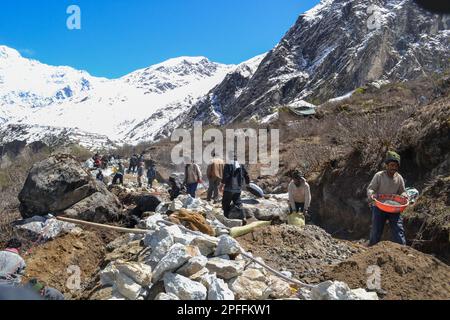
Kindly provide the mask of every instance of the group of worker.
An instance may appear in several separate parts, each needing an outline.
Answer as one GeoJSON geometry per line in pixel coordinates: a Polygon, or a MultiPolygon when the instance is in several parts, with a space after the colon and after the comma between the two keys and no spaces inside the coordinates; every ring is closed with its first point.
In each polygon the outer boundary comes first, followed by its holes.
{"type": "MultiPolygon", "coordinates": [[[[207,201],[217,203],[222,192],[222,208],[225,217],[229,218],[231,212],[235,207],[236,218],[241,219],[244,225],[247,223],[246,216],[242,209],[241,195],[243,190],[244,185],[250,183],[249,175],[244,165],[239,162],[236,154],[233,152],[228,155],[228,160],[226,163],[215,153],[212,154],[213,158],[207,167],[206,173],[209,184],[207,192],[207,201]]],[[[196,198],[197,189],[199,184],[203,184],[202,172],[198,164],[193,161],[186,160],[184,178],[184,183],[187,192],[191,197],[196,198]]],[[[170,193],[173,200],[180,192],[180,187],[175,178],[171,177],[170,181],[171,189],[170,193]]]]}
{"type": "MultiPolygon", "coordinates": [[[[378,195],[382,194],[407,196],[404,179],[399,173],[401,158],[396,152],[388,151],[385,161],[385,169],[375,174],[367,189],[367,194],[372,213],[372,226],[369,243],[370,247],[380,242],[386,222],[390,225],[393,241],[406,246],[405,234],[401,213],[390,213],[380,210],[374,203],[378,195]]],[[[241,193],[244,185],[250,183],[249,175],[244,165],[239,163],[236,154],[230,154],[226,163],[214,154],[206,170],[209,186],[207,193],[207,201],[218,202],[222,192],[222,206],[225,217],[229,217],[231,210],[235,207],[240,219],[246,224],[246,216],[242,209],[241,193]]],[[[0,291],[6,292],[7,288],[20,288],[45,299],[61,300],[65,297],[56,289],[48,287],[34,279],[30,280],[25,286],[20,283],[26,269],[26,263],[20,255],[22,244],[18,239],[12,239],[7,243],[7,248],[0,252],[0,291]]],[[[295,170],[292,175],[292,179],[288,187],[289,204],[291,213],[301,212],[307,217],[311,203],[311,194],[310,187],[303,173],[299,170],[295,170]]],[[[194,161],[187,161],[185,167],[184,182],[187,192],[191,197],[195,198],[198,185],[203,183],[201,169],[194,161]]],[[[175,177],[171,176],[168,183],[171,187],[169,193],[172,201],[180,195],[182,187],[175,177]]],[[[113,183],[119,182],[123,183],[124,168],[120,162],[113,183]]],[[[149,185],[151,186],[156,173],[154,161],[149,168],[149,185]]],[[[139,168],[143,168],[144,164],[140,161],[137,172],[139,176],[139,168]]]]}
{"type": "MultiPolygon", "coordinates": [[[[385,163],[385,170],[376,173],[367,189],[367,193],[372,215],[372,224],[369,245],[374,245],[380,242],[386,222],[389,221],[392,237],[394,242],[405,245],[406,241],[402,217],[400,213],[389,213],[381,211],[375,204],[376,195],[382,194],[407,196],[404,179],[399,173],[401,158],[395,151],[389,151],[386,156],[385,163]]],[[[250,183],[249,175],[244,165],[239,162],[235,153],[228,154],[228,159],[226,163],[213,152],[213,157],[206,170],[207,177],[209,184],[207,192],[207,201],[217,203],[222,193],[222,207],[224,216],[228,218],[231,211],[237,212],[235,217],[243,220],[246,225],[246,218],[242,208],[241,196],[244,185],[250,183]]],[[[311,193],[310,186],[301,170],[294,170],[291,175],[292,179],[288,186],[288,193],[290,212],[302,212],[307,223],[312,220],[310,212],[311,200],[311,193]]],[[[186,158],[183,184],[174,175],[169,178],[169,191],[170,199],[173,200],[179,196],[184,188],[191,197],[196,198],[197,189],[199,185],[204,183],[200,166],[193,161],[186,158]]],[[[129,172],[133,172],[136,163],[137,167],[138,186],[142,188],[142,178],[144,174],[144,165],[143,156],[132,155],[129,172]]],[[[155,163],[152,161],[147,171],[148,184],[151,189],[156,176],[155,163]]],[[[113,180],[113,184],[118,182],[123,184],[123,177],[125,170],[120,162],[119,167],[113,180]]]]}

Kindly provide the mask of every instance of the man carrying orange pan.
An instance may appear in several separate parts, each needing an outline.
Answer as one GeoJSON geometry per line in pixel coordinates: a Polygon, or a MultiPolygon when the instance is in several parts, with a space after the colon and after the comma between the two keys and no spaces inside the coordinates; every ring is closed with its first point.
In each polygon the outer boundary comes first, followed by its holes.
{"type": "Polygon", "coordinates": [[[404,179],[398,172],[400,165],[400,156],[396,152],[390,151],[387,154],[385,162],[386,170],[376,173],[367,189],[367,193],[372,212],[372,225],[369,246],[372,246],[380,242],[386,221],[389,221],[392,237],[394,242],[404,245],[406,245],[405,235],[402,216],[401,216],[400,212],[394,213],[386,212],[379,209],[375,204],[375,198],[379,195],[400,195],[406,198],[407,196],[404,179]]]}

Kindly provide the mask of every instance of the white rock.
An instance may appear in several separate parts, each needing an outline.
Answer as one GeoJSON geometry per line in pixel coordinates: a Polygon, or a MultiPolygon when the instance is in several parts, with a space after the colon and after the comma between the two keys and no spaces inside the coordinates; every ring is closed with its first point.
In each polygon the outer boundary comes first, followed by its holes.
{"type": "Polygon", "coordinates": [[[112,295],[110,299],[107,300],[114,301],[123,301],[127,300],[127,298],[120,294],[117,290],[118,289],[114,289],[112,293],[112,295]]]}
{"type": "Polygon", "coordinates": [[[178,199],[174,199],[176,200],[173,200],[169,208],[169,210],[175,212],[181,210],[183,207],[183,202],[178,199]]]}
{"type": "Polygon", "coordinates": [[[160,293],[155,299],[155,300],[166,301],[175,301],[180,300],[177,296],[171,293],[167,294],[168,293],[160,293]]]}
{"type": "Polygon", "coordinates": [[[179,269],[175,272],[183,276],[188,277],[189,277],[195,274],[205,268],[206,265],[208,260],[205,256],[201,255],[192,258],[185,264],[179,269]]]}
{"type": "Polygon", "coordinates": [[[180,267],[193,257],[201,255],[200,250],[196,247],[190,246],[186,246],[179,244],[174,244],[170,249],[168,253],[163,257],[156,267],[153,274],[153,283],[155,283],[161,279],[166,272],[172,272],[180,267]]]}
{"type": "Polygon", "coordinates": [[[209,290],[212,285],[215,278],[217,278],[216,274],[210,274],[208,269],[204,268],[206,269],[203,269],[202,270],[189,278],[192,280],[200,283],[203,285],[209,290]]]}
{"type": "Polygon", "coordinates": [[[151,267],[145,264],[136,262],[124,262],[122,263],[117,263],[116,267],[119,272],[124,274],[131,278],[136,282],[142,286],[147,286],[151,284],[152,275],[152,271],[151,267]]]}
{"type": "Polygon", "coordinates": [[[231,219],[227,218],[222,214],[217,214],[216,212],[216,217],[219,222],[224,226],[230,228],[236,227],[240,227],[243,225],[243,221],[239,219],[231,219]]]}
{"type": "Polygon", "coordinates": [[[202,255],[207,256],[208,256],[214,253],[218,244],[218,240],[217,239],[212,237],[208,238],[202,237],[197,237],[193,239],[190,244],[198,247],[202,255]]]}
{"type": "Polygon", "coordinates": [[[219,258],[215,258],[208,260],[206,267],[212,273],[216,273],[218,277],[225,280],[229,280],[238,276],[244,271],[245,263],[244,261],[235,261],[227,260],[219,258]]]}
{"type": "Polygon", "coordinates": [[[212,275],[212,279],[210,284],[208,288],[208,300],[234,300],[235,298],[234,294],[223,280],[218,278],[212,275]]]}
{"type": "Polygon", "coordinates": [[[292,296],[292,292],[290,287],[288,283],[275,276],[271,275],[269,277],[269,282],[268,280],[270,291],[270,297],[274,299],[280,299],[289,298],[292,296]]]}
{"type": "Polygon", "coordinates": [[[361,290],[356,290],[356,293],[353,292],[346,283],[335,281],[336,282],[331,281],[327,281],[318,285],[311,290],[310,296],[312,300],[359,300],[363,297],[366,298],[370,297],[374,297],[372,294],[366,295],[361,292],[361,290]]]}
{"type": "Polygon", "coordinates": [[[248,278],[249,280],[256,281],[265,282],[268,280],[261,270],[255,269],[246,269],[242,274],[242,276],[248,278]]]}
{"type": "Polygon", "coordinates": [[[114,264],[115,263],[109,263],[106,268],[101,271],[100,274],[100,281],[103,286],[110,286],[114,285],[117,276],[119,272],[114,264]]]}
{"type": "Polygon", "coordinates": [[[379,300],[379,298],[376,292],[368,292],[364,289],[361,288],[352,290],[351,291],[357,300],[379,300]]]}
{"type": "Polygon", "coordinates": [[[155,213],[164,214],[167,212],[165,211],[164,210],[166,206],[167,205],[163,202],[161,202],[155,210],[155,213]]]}
{"type": "Polygon", "coordinates": [[[164,221],[164,218],[162,214],[161,213],[157,213],[153,215],[144,220],[145,224],[145,227],[150,230],[157,230],[161,227],[156,223],[159,221],[164,221]]]}
{"type": "Polygon", "coordinates": [[[259,281],[255,281],[243,276],[240,276],[230,282],[230,288],[234,293],[236,299],[243,300],[264,300],[268,298],[271,292],[269,286],[265,282],[259,281]]]}
{"type": "Polygon", "coordinates": [[[206,300],[207,294],[207,290],[202,284],[198,283],[180,275],[175,274],[171,273],[166,273],[164,277],[164,283],[165,289],[168,294],[172,293],[182,300],[206,300]]]}
{"type": "Polygon", "coordinates": [[[223,235],[219,237],[219,242],[214,255],[216,256],[227,255],[234,256],[240,253],[241,251],[241,247],[237,241],[231,237],[227,235],[223,235]]]}
{"type": "Polygon", "coordinates": [[[122,273],[119,273],[116,278],[115,287],[119,293],[125,297],[130,300],[136,300],[139,296],[139,295],[143,293],[143,288],[132,279],[126,275],[122,273]]]}

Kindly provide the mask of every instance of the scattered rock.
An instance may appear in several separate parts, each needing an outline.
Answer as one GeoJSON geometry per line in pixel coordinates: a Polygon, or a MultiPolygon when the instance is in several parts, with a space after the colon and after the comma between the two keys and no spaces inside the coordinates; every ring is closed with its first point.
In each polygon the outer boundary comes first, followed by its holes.
{"type": "Polygon", "coordinates": [[[213,276],[209,286],[208,287],[208,300],[233,300],[235,299],[234,294],[223,280],[213,276]]]}
{"type": "Polygon", "coordinates": [[[292,295],[292,291],[290,285],[285,281],[275,276],[271,275],[270,275],[268,280],[270,291],[270,298],[277,299],[281,299],[290,298],[292,295]]]}
{"type": "Polygon", "coordinates": [[[202,255],[207,256],[208,256],[214,253],[218,244],[218,240],[216,238],[210,237],[205,237],[201,236],[203,237],[198,237],[193,239],[193,240],[190,245],[196,246],[198,247],[202,255]]]}
{"type": "Polygon", "coordinates": [[[190,246],[186,246],[179,244],[174,244],[170,249],[168,253],[163,257],[156,267],[154,271],[153,278],[154,283],[163,277],[164,273],[174,271],[180,267],[193,257],[202,255],[197,247],[190,246]]]}
{"type": "Polygon", "coordinates": [[[240,276],[230,282],[230,288],[234,293],[236,299],[241,300],[264,300],[268,298],[271,292],[269,286],[265,282],[252,280],[244,276],[240,276]]]}
{"type": "Polygon", "coordinates": [[[374,293],[368,293],[363,289],[359,289],[352,291],[347,284],[342,282],[336,281],[328,281],[315,286],[311,291],[310,298],[313,300],[367,300],[369,299],[374,300],[378,300],[378,296],[374,293]]]}
{"type": "Polygon", "coordinates": [[[175,301],[180,300],[175,294],[171,293],[160,293],[155,299],[155,300],[166,301],[175,301]]]}
{"type": "Polygon", "coordinates": [[[208,260],[206,267],[211,273],[216,273],[218,277],[225,280],[229,280],[238,276],[244,271],[245,263],[244,261],[235,261],[227,260],[219,258],[213,258],[208,260]]]}
{"type": "Polygon", "coordinates": [[[114,284],[114,289],[118,289],[117,290],[121,295],[130,300],[137,300],[140,295],[144,292],[143,288],[131,278],[126,275],[122,273],[120,273],[116,276],[116,280],[114,284]]]}
{"type": "Polygon", "coordinates": [[[184,265],[179,269],[176,272],[176,273],[186,277],[190,277],[202,270],[204,269],[208,261],[208,260],[205,256],[201,255],[192,258],[184,265]]]}
{"type": "Polygon", "coordinates": [[[34,165],[30,171],[24,186],[19,195],[20,207],[20,212],[25,219],[37,215],[58,214],[63,213],[67,216],[96,222],[101,222],[117,221],[121,215],[122,206],[116,197],[106,189],[105,185],[97,182],[82,166],[82,165],[71,156],[67,155],[56,155],[49,158],[34,165]]]}
{"type": "Polygon", "coordinates": [[[214,255],[217,256],[225,255],[236,256],[241,252],[241,248],[239,244],[236,240],[231,237],[227,235],[223,235],[219,237],[219,242],[214,255]]]}

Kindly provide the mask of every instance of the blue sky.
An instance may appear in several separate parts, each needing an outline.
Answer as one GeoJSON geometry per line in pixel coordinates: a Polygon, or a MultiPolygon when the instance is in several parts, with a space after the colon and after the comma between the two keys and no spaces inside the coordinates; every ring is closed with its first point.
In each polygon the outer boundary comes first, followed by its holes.
{"type": "Polygon", "coordinates": [[[178,56],[207,56],[210,60],[225,63],[239,63],[271,49],[282,37],[295,22],[299,14],[313,7],[320,0],[123,0],[1,0],[0,11],[0,43],[17,49],[25,56],[53,65],[69,65],[78,69],[86,70],[94,75],[112,78],[119,77],[138,69],[178,56]],[[66,21],[69,16],[66,12],[69,5],[78,5],[81,10],[81,30],[69,30],[66,26],[66,21]]]}

